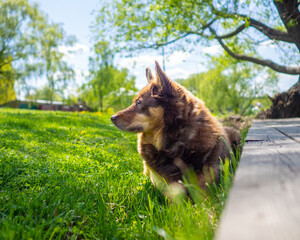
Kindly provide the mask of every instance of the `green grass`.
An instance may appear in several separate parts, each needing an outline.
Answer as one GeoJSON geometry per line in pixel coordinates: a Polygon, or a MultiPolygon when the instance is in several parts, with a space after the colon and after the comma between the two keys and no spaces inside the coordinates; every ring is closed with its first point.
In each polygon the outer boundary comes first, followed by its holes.
{"type": "Polygon", "coordinates": [[[197,190],[194,198],[195,204],[189,200],[171,202],[153,187],[149,179],[142,174],[142,161],[136,150],[136,135],[122,132],[113,127],[107,115],[52,112],[0,109],[0,239],[212,239],[214,235],[232,177],[228,161],[223,167],[227,170],[222,178],[221,186],[211,185],[207,193],[203,193],[197,190]]]}

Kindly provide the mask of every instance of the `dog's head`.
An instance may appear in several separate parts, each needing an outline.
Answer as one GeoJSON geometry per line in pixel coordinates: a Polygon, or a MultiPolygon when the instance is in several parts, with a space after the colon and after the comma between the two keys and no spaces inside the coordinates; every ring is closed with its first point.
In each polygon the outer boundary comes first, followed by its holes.
{"type": "Polygon", "coordinates": [[[135,98],[132,105],[125,109],[117,113],[111,117],[111,121],[120,129],[126,131],[137,133],[142,132],[150,132],[157,128],[162,128],[164,123],[164,109],[166,101],[174,98],[174,87],[176,87],[175,83],[170,80],[161,68],[157,61],[155,61],[156,66],[155,69],[156,74],[155,78],[148,67],[146,70],[146,77],[148,81],[148,85],[144,88],[141,91],[135,98]]]}

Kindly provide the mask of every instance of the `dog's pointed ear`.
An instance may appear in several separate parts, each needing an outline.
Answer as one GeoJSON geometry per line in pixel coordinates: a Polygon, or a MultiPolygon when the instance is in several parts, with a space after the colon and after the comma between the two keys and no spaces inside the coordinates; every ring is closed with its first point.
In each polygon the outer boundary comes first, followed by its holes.
{"type": "Polygon", "coordinates": [[[148,81],[148,83],[151,83],[154,79],[154,78],[150,69],[151,68],[146,68],[146,77],[148,81]]]}
{"type": "Polygon", "coordinates": [[[161,68],[158,62],[156,61],[155,60],[156,80],[156,84],[158,88],[158,95],[163,96],[172,96],[172,85],[171,81],[167,76],[163,70],[161,68]]]}

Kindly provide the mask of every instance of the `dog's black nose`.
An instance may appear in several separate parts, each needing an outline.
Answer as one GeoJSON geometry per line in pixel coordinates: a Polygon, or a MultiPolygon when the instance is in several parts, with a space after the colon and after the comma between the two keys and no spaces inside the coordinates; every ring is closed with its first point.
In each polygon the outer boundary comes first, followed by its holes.
{"type": "Polygon", "coordinates": [[[111,121],[114,123],[116,121],[117,117],[118,116],[114,115],[111,117],[111,121]]]}

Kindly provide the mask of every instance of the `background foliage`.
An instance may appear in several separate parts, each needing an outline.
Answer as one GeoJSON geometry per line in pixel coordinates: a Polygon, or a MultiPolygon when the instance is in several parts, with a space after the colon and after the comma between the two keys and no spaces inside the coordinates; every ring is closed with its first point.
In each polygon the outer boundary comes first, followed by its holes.
{"type": "MultiPolygon", "coordinates": [[[[67,104],[73,104],[79,101],[87,103],[94,111],[116,111],[129,105],[131,100],[138,90],[135,85],[135,80],[128,69],[117,68],[120,51],[127,54],[135,50],[144,50],[166,46],[167,54],[175,49],[180,50],[191,51],[199,46],[208,46],[218,44],[218,40],[222,40],[225,45],[235,53],[260,58],[259,46],[271,44],[280,53],[282,64],[293,65],[299,63],[299,56],[294,54],[296,47],[293,43],[274,38],[258,28],[258,22],[266,24],[260,28],[269,27],[269,32],[273,33],[276,29],[278,36],[288,38],[285,26],[278,15],[276,2],[244,1],[212,1],[201,0],[193,1],[184,1],[170,0],[162,2],[120,1],[103,1],[95,17],[95,23],[91,28],[93,47],[91,51],[89,72],[84,83],[79,86],[76,94],[68,95],[66,89],[74,85],[75,71],[65,58],[72,50],[62,51],[71,48],[76,42],[75,38],[66,34],[62,25],[54,22],[43,12],[39,8],[37,4],[32,4],[25,0],[1,0],[1,23],[0,80],[0,94],[1,104],[12,100],[22,91],[28,99],[59,100],[63,101],[67,104]],[[45,76],[48,83],[44,86],[34,86],[32,79],[45,76]]],[[[253,104],[265,94],[272,95],[277,88],[278,77],[276,73],[254,64],[233,60],[232,55],[226,50],[222,53],[204,57],[208,60],[206,72],[191,76],[187,79],[178,79],[179,82],[205,101],[212,111],[217,114],[223,114],[229,112],[245,115],[252,114],[253,104]]]]}
{"type": "MultiPolygon", "coordinates": [[[[222,115],[232,113],[242,115],[250,115],[255,114],[256,110],[253,109],[256,100],[260,100],[257,102],[269,102],[268,97],[259,97],[264,96],[267,91],[271,96],[277,89],[278,78],[274,71],[264,71],[261,66],[251,64],[232,59],[225,51],[224,53],[217,56],[212,57],[209,63],[210,67],[208,71],[199,74],[195,74],[186,79],[180,80],[178,81],[195,95],[204,101],[205,103],[214,114],[220,114],[222,115]]],[[[269,105],[265,105],[266,108],[269,105]]]]}

